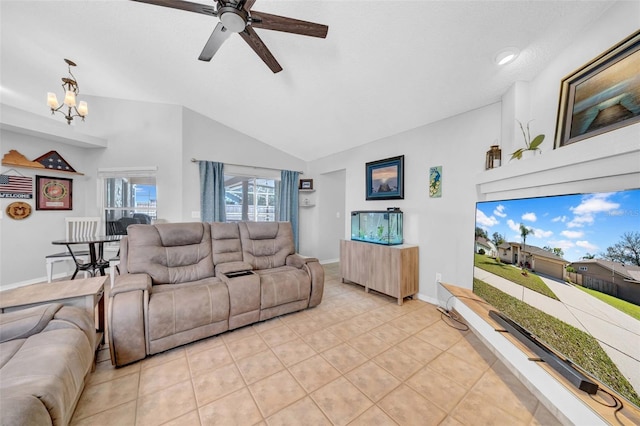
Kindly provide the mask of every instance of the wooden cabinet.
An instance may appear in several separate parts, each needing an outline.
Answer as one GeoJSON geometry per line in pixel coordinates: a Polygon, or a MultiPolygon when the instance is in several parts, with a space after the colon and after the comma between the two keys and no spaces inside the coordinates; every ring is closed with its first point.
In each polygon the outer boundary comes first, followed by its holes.
{"type": "Polygon", "coordinates": [[[405,297],[417,294],[419,289],[419,253],[417,245],[404,245],[388,246],[349,240],[341,240],[340,253],[340,265],[342,281],[347,280],[363,285],[367,292],[371,289],[398,299],[398,304],[401,305],[405,297]]]}

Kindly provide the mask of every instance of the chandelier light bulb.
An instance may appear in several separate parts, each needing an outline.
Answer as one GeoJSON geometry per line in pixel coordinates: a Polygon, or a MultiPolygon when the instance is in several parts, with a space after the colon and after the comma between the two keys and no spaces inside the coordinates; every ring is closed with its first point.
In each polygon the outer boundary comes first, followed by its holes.
{"type": "Polygon", "coordinates": [[[78,114],[82,117],[86,117],[84,116],[88,115],[88,106],[86,101],[80,101],[79,103],[78,110],[78,114]]]}
{"type": "Polygon", "coordinates": [[[64,104],[70,107],[75,107],[76,105],[76,97],[74,92],[70,90],[67,90],[65,95],[64,104]]]}
{"type": "Polygon", "coordinates": [[[51,92],[48,92],[47,99],[48,105],[51,109],[55,109],[59,106],[56,94],[51,92]]]}

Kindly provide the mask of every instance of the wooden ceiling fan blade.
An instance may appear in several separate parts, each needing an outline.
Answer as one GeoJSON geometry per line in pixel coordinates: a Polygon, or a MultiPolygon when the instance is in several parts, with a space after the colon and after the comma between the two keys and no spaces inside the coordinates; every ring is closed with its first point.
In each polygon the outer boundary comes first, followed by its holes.
{"type": "Polygon", "coordinates": [[[243,6],[243,7],[246,11],[250,11],[251,7],[255,4],[256,0],[246,0],[243,6]]]}
{"type": "Polygon", "coordinates": [[[274,73],[282,72],[282,68],[275,58],[264,43],[256,33],[250,26],[247,26],[244,31],[239,33],[239,34],[272,71],[274,73]]]}
{"type": "Polygon", "coordinates": [[[202,61],[210,61],[215,54],[221,46],[229,37],[232,32],[228,30],[224,27],[222,23],[218,23],[205,45],[198,59],[202,61]]]}
{"type": "Polygon", "coordinates": [[[291,33],[315,37],[322,38],[326,38],[328,30],[328,26],[301,20],[255,11],[251,11],[251,27],[291,33]]]}
{"type": "Polygon", "coordinates": [[[181,0],[131,0],[133,1],[166,7],[176,9],[199,13],[211,16],[217,16],[216,9],[212,6],[207,5],[198,3],[194,3],[181,0]]]}

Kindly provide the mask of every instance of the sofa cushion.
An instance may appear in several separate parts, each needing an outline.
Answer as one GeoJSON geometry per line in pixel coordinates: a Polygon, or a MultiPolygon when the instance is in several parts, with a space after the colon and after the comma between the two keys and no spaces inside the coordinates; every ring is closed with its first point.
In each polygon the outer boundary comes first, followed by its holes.
{"type": "Polygon", "coordinates": [[[243,254],[243,260],[252,265],[254,269],[258,270],[281,267],[285,265],[287,256],[295,253],[292,228],[290,222],[240,222],[238,225],[240,232],[243,254]]]}
{"type": "Polygon", "coordinates": [[[210,228],[207,224],[195,223],[145,225],[132,225],[128,228],[127,247],[127,272],[132,273],[147,273],[151,278],[153,284],[169,284],[195,281],[214,276],[210,235],[210,228]]]}
{"type": "Polygon", "coordinates": [[[62,306],[56,313],[53,318],[45,328],[44,331],[47,331],[59,329],[78,329],[83,332],[94,349],[96,346],[96,339],[95,322],[94,318],[90,317],[85,310],[74,306],[62,306]]]}
{"type": "Polygon", "coordinates": [[[22,346],[27,339],[15,339],[0,343],[0,368],[2,368],[18,351],[22,346]]]}
{"type": "Polygon", "coordinates": [[[68,424],[72,414],[76,399],[83,388],[85,377],[92,367],[94,351],[85,334],[75,327],[41,332],[29,337],[15,354],[0,370],[0,382],[2,386],[2,396],[33,396],[38,398],[44,405],[48,411],[53,424],[68,424]]]}
{"type": "Polygon", "coordinates": [[[309,298],[311,289],[311,283],[309,275],[303,270],[292,267],[283,267],[256,271],[260,277],[261,295],[261,309],[267,309],[273,307],[300,300],[304,300],[309,298]]]}
{"type": "Polygon", "coordinates": [[[242,249],[239,230],[237,223],[230,223],[214,222],[210,224],[212,245],[213,261],[214,265],[218,265],[222,263],[239,262],[243,259],[242,249]]]}
{"type": "Polygon", "coordinates": [[[154,286],[153,293],[150,298],[148,311],[149,323],[149,340],[155,340],[189,330],[229,319],[229,295],[226,285],[216,277],[189,283],[154,286]]]}

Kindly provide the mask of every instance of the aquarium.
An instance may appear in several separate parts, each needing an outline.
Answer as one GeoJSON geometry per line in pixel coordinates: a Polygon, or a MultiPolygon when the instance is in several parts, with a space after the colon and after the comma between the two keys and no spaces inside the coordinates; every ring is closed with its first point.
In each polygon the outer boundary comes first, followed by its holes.
{"type": "Polygon", "coordinates": [[[385,211],[353,211],[351,214],[351,240],[368,242],[387,245],[398,245],[403,243],[403,213],[398,209],[392,208],[385,211]]]}

